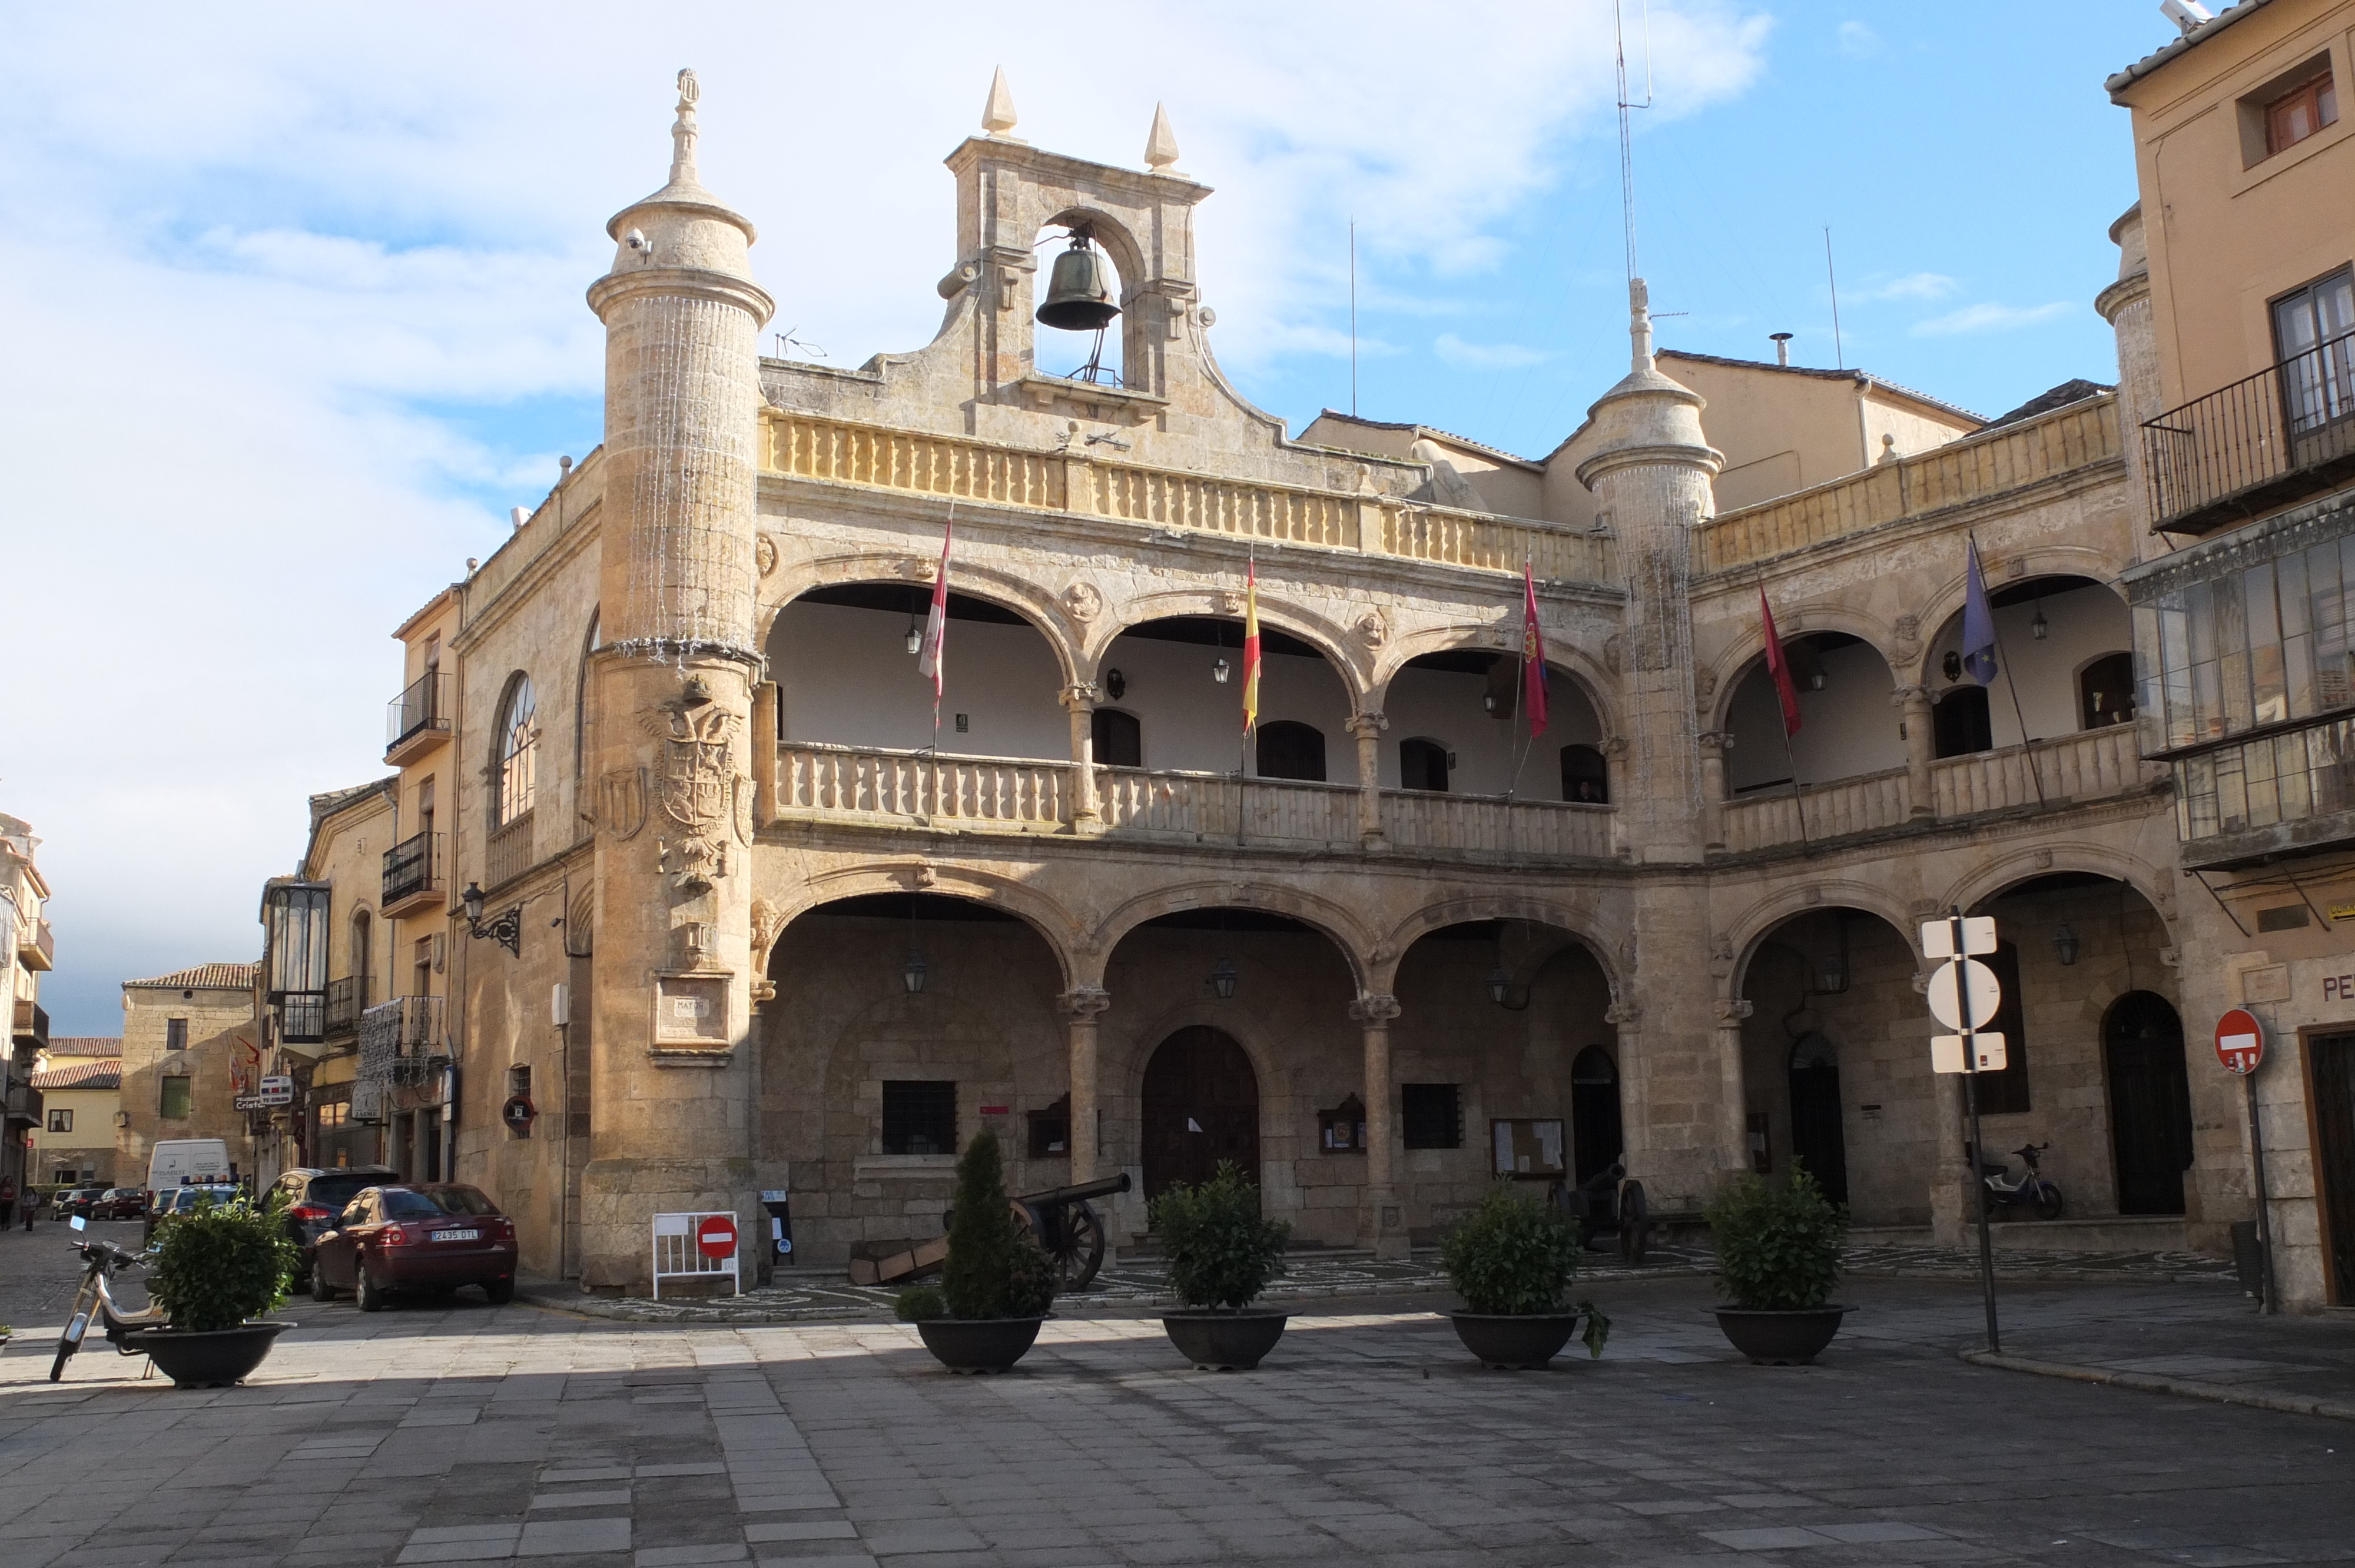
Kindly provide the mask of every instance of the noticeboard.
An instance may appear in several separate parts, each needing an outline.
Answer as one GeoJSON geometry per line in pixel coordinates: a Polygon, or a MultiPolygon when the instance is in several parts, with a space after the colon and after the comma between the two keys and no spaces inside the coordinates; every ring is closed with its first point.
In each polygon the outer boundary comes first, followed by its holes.
{"type": "Polygon", "coordinates": [[[1494,1171],[1498,1175],[1549,1178],[1566,1174],[1564,1121],[1560,1118],[1491,1118],[1491,1142],[1494,1171]]]}

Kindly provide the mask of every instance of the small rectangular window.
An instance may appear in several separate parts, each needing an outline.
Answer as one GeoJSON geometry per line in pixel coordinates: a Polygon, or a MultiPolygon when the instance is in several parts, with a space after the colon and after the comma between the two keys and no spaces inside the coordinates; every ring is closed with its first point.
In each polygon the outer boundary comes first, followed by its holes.
{"type": "Polygon", "coordinates": [[[2265,107],[2266,148],[2268,154],[2277,154],[2307,139],[2338,120],[2335,90],[2332,78],[2327,71],[2270,101],[2265,107]]]}
{"type": "Polygon", "coordinates": [[[182,1051],[187,1048],[187,1028],[188,1021],[185,1018],[167,1018],[165,1050],[170,1051],[182,1051]]]}
{"type": "Polygon", "coordinates": [[[1066,1094],[1048,1107],[1028,1112],[1028,1154],[1032,1160],[1066,1158],[1069,1153],[1070,1119],[1070,1097],[1066,1094]]]}
{"type": "Polygon", "coordinates": [[[73,1129],[73,1110],[69,1108],[52,1108],[48,1113],[48,1131],[51,1133],[70,1133],[73,1129]]]}
{"type": "Polygon", "coordinates": [[[927,1155],[954,1154],[956,1150],[956,1085],[954,1081],[887,1081],[882,1084],[882,1152],[888,1155],[927,1155]]]}
{"type": "Polygon", "coordinates": [[[186,1076],[165,1076],[161,1080],[160,1116],[165,1120],[186,1119],[191,1114],[191,1082],[186,1076]]]}
{"type": "Polygon", "coordinates": [[[2307,927],[2310,922],[2308,910],[2305,905],[2297,904],[2262,909],[2257,912],[2257,927],[2260,932],[2281,931],[2307,927]]]}
{"type": "Polygon", "coordinates": [[[1462,1121],[1458,1085],[1451,1084],[1408,1084],[1401,1086],[1404,1147],[1409,1150],[1453,1150],[1462,1146],[1462,1121]]]}

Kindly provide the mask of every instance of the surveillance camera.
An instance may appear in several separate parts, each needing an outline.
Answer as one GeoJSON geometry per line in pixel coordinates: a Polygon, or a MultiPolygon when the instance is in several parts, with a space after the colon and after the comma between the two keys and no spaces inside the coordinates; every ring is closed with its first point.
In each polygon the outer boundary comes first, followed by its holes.
{"type": "MultiPolygon", "coordinates": [[[[642,231],[633,228],[624,237],[625,244],[634,250],[645,249],[647,242],[642,231]]],[[[2169,0],[2170,4],[2179,3],[2179,0],[2169,0]]]]}
{"type": "Polygon", "coordinates": [[[2160,10],[2166,18],[2175,23],[2186,36],[2201,25],[2212,19],[2212,14],[2196,0],[2161,0],[2160,10]]]}

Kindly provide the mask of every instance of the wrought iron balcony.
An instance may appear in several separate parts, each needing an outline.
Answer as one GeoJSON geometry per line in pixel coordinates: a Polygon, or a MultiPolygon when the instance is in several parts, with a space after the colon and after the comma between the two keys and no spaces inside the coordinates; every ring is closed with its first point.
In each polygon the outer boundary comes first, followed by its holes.
{"type": "Polygon", "coordinates": [[[443,833],[418,833],[385,853],[383,860],[382,912],[389,916],[446,892],[442,849],[443,833]]]}
{"type": "Polygon", "coordinates": [[[449,675],[431,670],[388,705],[387,764],[400,767],[433,748],[450,736],[453,721],[449,675]]]}
{"type": "Polygon", "coordinates": [[[2318,345],[2148,421],[2144,426],[2149,503],[2156,529],[2172,533],[2201,534],[2245,521],[2355,479],[2355,333],[2318,345]]]}
{"type": "Polygon", "coordinates": [[[340,1039],[355,1033],[360,1014],[367,1005],[365,977],[349,977],[331,981],[326,991],[323,1038],[329,1040],[340,1039]]]}
{"type": "Polygon", "coordinates": [[[451,1054],[443,1033],[444,999],[432,996],[399,997],[366,1009],[360,1015],[358,1033],[359,1076],[377,1085],[422,1083],[437,1063],[447,1063],[451,1054]]]}

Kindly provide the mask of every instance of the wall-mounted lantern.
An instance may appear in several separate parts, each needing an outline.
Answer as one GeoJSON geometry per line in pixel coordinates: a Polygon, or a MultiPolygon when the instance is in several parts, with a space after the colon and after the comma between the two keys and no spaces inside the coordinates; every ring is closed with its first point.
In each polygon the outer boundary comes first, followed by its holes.
{"type": "Polygon", "coordinates": [[[1231,957],[1221,956],[1216,960],[1209,977],[1209,983],[1214,995],[1220,1000],[1231,1000],[1235,994],[1239,978],[1238,970],[1231,957]]]}
{"type": "Polygon", "coordinates": [[[478,885],[470,881],[462,896],[472,938],[492,938],[518,958],[522,914],[521,905],[517,906],[502,913],[486,925],[482,920],[485,896],[478,885]]]}
{"type": "Polygon", "coordinates": [[[2063,922],[2056,930],[2052,938],[2052,944],[2059,961],[2064,966],[2073,966],[2081,950],[2081,942],[2069,925],[2063,922]]]}

